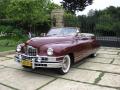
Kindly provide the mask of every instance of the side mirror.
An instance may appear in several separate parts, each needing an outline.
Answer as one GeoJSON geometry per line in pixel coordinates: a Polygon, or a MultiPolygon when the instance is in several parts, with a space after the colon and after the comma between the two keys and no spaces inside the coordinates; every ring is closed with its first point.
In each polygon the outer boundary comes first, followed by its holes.
{"type": "Polygon", "coordinates": [[[40,35],[41,37],[45,37],[46,35],[46,33],[41,33],[40,35]]]}

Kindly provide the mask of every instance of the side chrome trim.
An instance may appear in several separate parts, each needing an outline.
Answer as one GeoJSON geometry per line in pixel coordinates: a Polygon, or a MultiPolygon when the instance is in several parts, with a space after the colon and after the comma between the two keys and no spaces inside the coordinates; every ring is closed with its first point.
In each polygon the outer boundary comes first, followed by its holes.
{"type": "Polygon", "coordinates": [[[23,54],[20,55],[22,56],[33,57],[33,58],[36,57],[40,57],[53,58],[61,58],[65,56],[41,56],[39,55],[35,56],[31,56],[23,54]]]}

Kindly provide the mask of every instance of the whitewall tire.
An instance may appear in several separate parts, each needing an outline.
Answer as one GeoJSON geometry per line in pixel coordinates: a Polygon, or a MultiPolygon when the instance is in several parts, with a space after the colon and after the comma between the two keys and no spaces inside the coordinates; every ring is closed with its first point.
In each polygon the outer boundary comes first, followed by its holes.
{"type": "Polygon", "coordinates": [[[63,59],[62,66],[59,70],[60,74],[65,74],[69,72],[71,64],[71,59],[69,55],[65,55],[63,59]]]}

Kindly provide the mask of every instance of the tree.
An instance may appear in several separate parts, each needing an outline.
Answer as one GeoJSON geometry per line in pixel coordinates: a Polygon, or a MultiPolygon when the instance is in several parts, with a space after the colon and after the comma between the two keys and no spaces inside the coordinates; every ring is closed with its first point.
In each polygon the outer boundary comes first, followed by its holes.
{"type": "Polygon", "coordinates": [[[28,23],[35,24],[35,23],[47,21],[49,16],[47,12],[47,5],[48,5],[50,1],[48,0],[10,0],[10,5],[9,3],[6,10],[7,16],[7,17],[14,20],[21,21],[26,23],[26,22],[28,23]]]}
{"type": "Polygon", "coordinates": [[[8,3],[9,5],[10,0],[0,0],[0,19],[2,19],[6,18],[6,11],[5,13],[8,3]]]}
{"type": "Polygon", "coordinates": [[[86,6],[91,5],[93,2],[93,0],[63,0],[62,3],[63,6],[65,10],[68,10],[66,11],[73,13],[74,15],[76,11],[80,11],[84,10],[86,6]]]}
{"type": "Polygon", "coordinates": [[[52,10],[57,9],[61,9],[63,7],[61,6],[60,6],[57,4],[50,2],[47,7],[47,11],[50,15],[52,11],[52,10]]]}
{"type": "Polygon", "coordinates": [[[96,13],[95,12],[92,8],[90,11],[89,9],[88,16],[92,16],[96,13]]]}
{"type": "Polygon", "coordinates": [[[74,15],[70,13],[66,13],[65,11],[64,18],[64,26],[67,27],[77,27],[79,23],[78,20],[78,18],[74,15]]]}

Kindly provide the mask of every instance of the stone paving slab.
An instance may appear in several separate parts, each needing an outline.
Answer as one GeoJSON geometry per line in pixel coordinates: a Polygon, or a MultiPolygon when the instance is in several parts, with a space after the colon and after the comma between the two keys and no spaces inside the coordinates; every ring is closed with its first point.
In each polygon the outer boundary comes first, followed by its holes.
{"type": "Polygon", "coordinates": [[[97,57],[108,58],[113,58],[111,59],[116,58],[120,58],[120,56],[119,55],[115,55],[103,54],[98,54],[97,57]]]}
{"type": "MultiPolygon", "coordinates": [[[[119,87],[120,85],[120,54],[120,48],[102,47],[98,52],[98,53],[97,57],[93,58],[87,58],[86,61],[81,64],[77,63],[79,64],[73,68],[71,68],[69,73],[65,75],[60,75],[56,73],[56,69],[55,72],[52,68],[51,70],[47,69],[34,70],[30,69],[24,69],[21,65],[14,61],[14,54],[8,55],[7,55],[4,57],[0,57],[0,83],[2,83],[8,86],[16,88],[22,90],[34,90],[38,88],[41,90],[103,90],[117,90],[108,87],[119,87]],[[101,76],[101,72],[104,72],[102,71],[109,72],[111,73],[106,73],[102,76],[101,80],[97,82],[100,85],[104,85],[102,86],[92,85],[93,82],[94,84],[96,80],[101,76]],[[119,73],[117,74],[111,74],[113,73],[119,73]],[[92,83],[90,84],[84,84],[86,83],[92,83]],[[104,86],[109,86],[107,87],[102,87],[104,86]],[[117,65],[112,65],[112,64],[116,64],[117,65]],[[88,69],[89,70],[84,70],[84,69],[88,69]],[[114,62],[112,62],[113,60],[114,58],[114,62]],[[16,69],[11,69],[14,68],[16,69]],[[16,70],[19,69],[21,70],[16,70]],[[96,70],[98,71],[93,71],[96,70]],[[56,79],[57,77],[57,81],[56,79]],[[6,66],[8,67],[5,67],[6,66]],[[27,72],[28,71],[30,72],[27,72]],[[39,74],[36,74],[37,73],[39,74]]],[[[3,90],[9,90],[9,88],[0,84],[0,90],[2,90],[1,88],[2,86],[3,90]]]]}
{"type": "Polygon", "coordinates": [[[0,56],[11,55],[11,54],[15,54],[15,50],[12,50],[8,51],[0,52],[0,56]]]}
{"type": "Polygon", "coordinates": [[[7,55],[4,57],[10,58],[14,58],[15,54],[9,54],[11,55],[7,55]]]}
{"type": "Polygon", "coordinates": [[[83,64],[82,64],[79,66],[77,67],[80,68],[88,69],[95,70],[106,71],[106,72],[119,73],[120,75],[120,66],[116,65],[106,64],[97,63],[87,62],[83,64]]]}
{"type": "Polygon", "coordinates": [[[4,67],[5,66],[1,66],[0,64],[0,69],[3,69],[4,67]]]}
{"type": "Polygon", "coordinates": [[[120,60],[120,55],[117,57],[113,59],[117,59],[120,60]]]}
{"type": "Polygon", "coordinates": [[[98,50],[100,51],[104,51],[115,52],[120,52],[120,48],[114,48],[110,47],[104,48],[106,47],[102,47],[98,50]]]}
{"type": "Polygon", "coordinates": [[[8,60],[9,58],[4,57],[0,57],[0,61],[8,60]]]}
{"type": "Polygon", "coordinates": [[[7,68],[3,68],[5,69],[0,69],[0,83],[2,83],[9,86],[22,90],[35,90],[35,89],[40,87],[45,84],[55,79],[55,78],[47,76],[45,76],[37,74],[32,73],[19,70],[7,68]]]}
{"type": "Polygon", "coordinates": [[[120,50],[120,48],[114,47],[100,47],[100,49],[111,49],[116,50],[120,50]]]}
{"type": "Polygon", "coordinates": [[[8,59],[10,60],[2,61],[0,62],[0,66],[1,65],[13,68],[19,69],[23,69],[24,68],[20,65],[22,64],[17,63],[14,59],[8,59]]]}
{"type": "Polygon", "coordinates": [[[117,90],[115,89],[103,87],[92,85],[82,83],[71,81],[66,80],[62,79],[58,79],[53,82],[49,84],[44,87],[39,89],[40,90],[117,90]]]}
{"type": "Polygon", "coordinates": [[[110,49],[99,49],[99,51],[103,51],[110,52],[118,52],[119,54],[120,50],[116,50],[110,49]]]}
{"type": "Polygon", "coordinates": [[[120,88],[120,75],[107,73],[107,74],[104,75],[101,80],[98,84],[107,86],[118,87],[120,88]]]}
{"type": "Polygon", "coordinates": [[[114,49],[114,47],[105,47],[101,46],[100,49],[111,49],[109,48],[114,49]]]}
{"type": "Polygon", "coordinates": [[[50,70],[44,69],[40,69],[32,71],[32,72],[41,74],[48,75],[58,78],[62,78],[71,80],[76,81],[78,81],[90,83],[94,83],[96,79],[101,73],[101,72],[86,70],[79,69],[73,68],[71,68],[69,72],[70,73],[64,74],[66,75],[61,75],[56,72],[55,70],[51,69],[50,70]]]}
{"type": "Polygon", "coordinates": [[[96,53],[104,54],[108,54],[117,55],[119,53],[117,51],[113,51],[113,52],[108,51],[104,50],[106,51],[99,51],[96,53]]]}
{"type": "MultiPolygon", "coordinates": [[[[64,78],[68,78],[69,79],[76,80],[76,76],[77,78],[78,81],[87,82],[93,83],[94,81],[100,73],[100,72],[93,71],[83,70],[75,69],[71,69],[69,73],[66,75],[62,77],[64,78]],[[81,75],[84,77],[79,77],[81,75]],[[86,76],[86,78],[82,78],[85,77],[86,76]]],[[[27,70],[23,68],[20,64],[16,62],[12,59],[10,60],[4,61],[0,63],[0,65],[2,65],[13,68],[24,70],[27,70]]],[[[54,73],[57,73],[55,72],[51,73],[46,71],[45,73],[43,70],[40,71],[36,73],[45,74],[49,74],[49,75],[58,77],[59,75],[54,73]]]]}
{"type": "Polygon", "coordinates": [[[12,89],[2,85],[0,85],[0,90],[14,90],[12,89]]]}
{"type": "Polygon", "coordinates": [[[120,65],[120,59],[115,59],[113,63],[114,64],[120,65]]]}
{"type": "Polygon", "coordinates": [[[120,52],[120,50],[113,50],[109,49],[111,50],[107,50],[105,51],[114,52],[120,52]]]}
{"type": "Polygon", "coordinates": [[[85,82],[94,83],[95,79],[99,76],[101,72],[93,71],[83,70],[71,68],[70,72],[67,74],[62,76],[58,76],[66,79],[71,79],[72,80],[85,82]]]}
{"type": "Polygon", "coordinates": [[[109,59],[107,58],[88,58],[87,61],[91,62],[104,63],[108,63],[108,64],[112,62],[114,60],[110,58],[109,59]]]}

